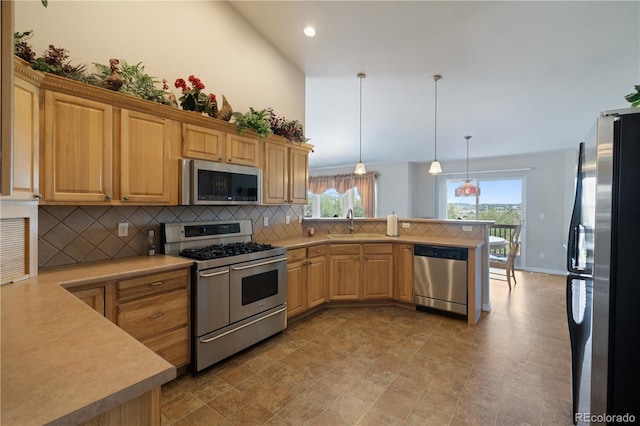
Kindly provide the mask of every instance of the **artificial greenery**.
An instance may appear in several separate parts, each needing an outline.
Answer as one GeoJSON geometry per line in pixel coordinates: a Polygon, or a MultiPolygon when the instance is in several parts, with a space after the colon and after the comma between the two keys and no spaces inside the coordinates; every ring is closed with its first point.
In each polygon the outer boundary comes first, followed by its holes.
{"type": "Polygon", "coordinates": [[[36,54],[32,49],[29,43],[25,42],[33,36],[33,30],[22,32],[14,32],[14,54],[24,60],[30,62],[34,60],[36,56],[36,54]]]}
{"type": "Polygon", "coordinates": [[[267,111],[269,124],[273,133],[285,137],[290,142],[299,144],[307,141],[308,139],[304,135],[303,125],[298,120],[288,120],[283,117],[278,117],[272,109],[268,107],[267,111]]]}
{"type": "Polygon", "coordinates": [[[69,58],[68,51],[63,48],[57,48],[53,45],[50,44],[42,57],[38,57],[30,61],[32,68],[36,70],[46,72],[70,79],[81,81],[86,81],[87,77],[85,65],[71,65],[67,59],[69,58]]]}
{"type": "Polygon", "coordinates": [[[625,99],[629,102],[630,102],[632,107],[636,107],[640,105],[640,85],[635,85],[634,87],[636,91],[635,93],[631,93],[625,96],[625,99]]]}
{"type": "Polygon", "coordinates": [[[234,112],[233,115],[235,125],[239,134],[243,134],[250,128],[256,131],[262,139],[272,133],[272,130],[268,120],[268,113],[266,109],[264,109],[257,111],[250,107],[250,111],[243,114],[238,112],[234,112]]]}
{"type": "MultiPolygon", "coordinates": [[[[171,104],[165,91],[156,87],[160,82],[154,77],[149,75],[144,72],[144,67],[141,62],[134,65],[129,65],[125,60],[120,60],[119,66],[120,76],[123,83],[118,91],[124,93],[147,100],[167,105],[171,104]]],[[[87,82],[97,86],[102,86],[102,81],[113,73],[109,65],[94,63],[99,73],[94,73],[87,82]]]]}

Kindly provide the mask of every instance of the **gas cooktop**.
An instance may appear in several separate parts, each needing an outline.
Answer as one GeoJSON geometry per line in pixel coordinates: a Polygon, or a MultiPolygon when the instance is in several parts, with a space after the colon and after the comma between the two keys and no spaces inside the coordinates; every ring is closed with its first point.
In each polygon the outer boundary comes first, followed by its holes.
{"type": "Polygon", "coordinates": [[[180,251],[180,256],[191,258],[197,260],[208,260],[221,258],[240,255],[269,250],[273,249],[272,244],[265,244],[250,242],[239,242],[235,243],[214,245],[192,248],[187,248],[180,251]]]}

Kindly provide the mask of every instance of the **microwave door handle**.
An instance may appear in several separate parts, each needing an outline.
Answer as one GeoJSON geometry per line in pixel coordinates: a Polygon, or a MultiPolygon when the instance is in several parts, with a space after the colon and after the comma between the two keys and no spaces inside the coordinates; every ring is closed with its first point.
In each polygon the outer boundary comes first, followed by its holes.
{"type": "Polygon", "coordinates": [[[245,270],[250,268],[267,265],[287,261],[286,257],[280,259],[272,260],[255,264],[253,264],[245,266],[231,267],[232,270],[235,271],[245,270]]]}

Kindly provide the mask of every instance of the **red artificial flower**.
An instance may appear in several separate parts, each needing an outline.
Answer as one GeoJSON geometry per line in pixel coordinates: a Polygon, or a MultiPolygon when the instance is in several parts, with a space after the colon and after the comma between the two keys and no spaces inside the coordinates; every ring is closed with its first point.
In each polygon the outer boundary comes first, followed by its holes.
{"type": "Polygon", "coordinates": [[[197,80],[193,82],[194,87],[200,90],[202,90],[206,87],[205,86],[199,79],[195,79],[197,80]]]}
{"type": "Polygon", "coordinates": [[[209,98],[211,103],[217,103],[215,94],[211,93],[210,95],[209,93],[209,98]]]}
{"type": "Polygon", "coordinates": [[[180,88],[183,90],[188,90],[185,80],[181,78],[180,78],[175,81],[175,86],[176,88],[180,88]]]}
{"type": "Polygon", "coordinates": [[[188,78],[189,81],[193,83],[196,78],[194,75],[190,75],[188,78]]]}

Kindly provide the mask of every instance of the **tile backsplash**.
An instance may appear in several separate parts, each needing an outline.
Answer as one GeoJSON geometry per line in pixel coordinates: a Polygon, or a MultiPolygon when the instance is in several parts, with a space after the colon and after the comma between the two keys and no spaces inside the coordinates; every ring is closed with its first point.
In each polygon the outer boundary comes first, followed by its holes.
{"type": "Polygon", "coordinates": [[[147,246],[147,232],[154,229],[156,236],[156,244],[159,245],[160,224],[167,222],[196,222],[201,221],[251,219],[254,225],[254,241],[263,242],[302,236],[302,227],[298,219],[302,212],[301,206],[152,206],[70,206],[54,205],[38,207],[38,263],[40,268],[125,257],[146,254],[147,246]],[[118,237],[118,223],[128,222],[128,237],[118,237]],[[263,220],[265,216],[269,217],[269,227],[263,226],[263,220]],[[290,216],[290,223],[286,224],[286,215],[290,216]]]}

